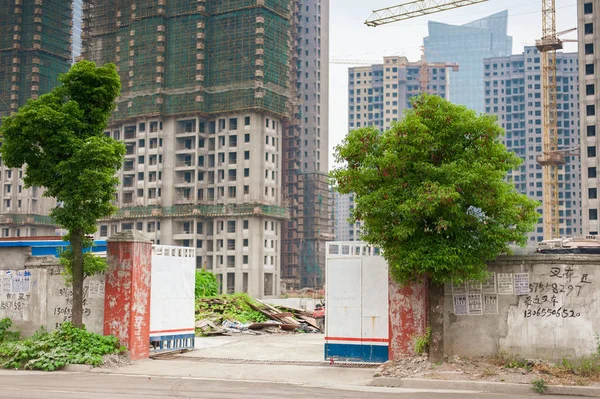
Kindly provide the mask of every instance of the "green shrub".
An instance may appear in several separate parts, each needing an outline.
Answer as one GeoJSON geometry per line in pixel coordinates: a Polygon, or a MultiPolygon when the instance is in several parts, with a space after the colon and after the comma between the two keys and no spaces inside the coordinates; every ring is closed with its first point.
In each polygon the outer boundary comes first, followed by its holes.
{"type": "Polygon", "coordinates": [[[425,333],[415,338],[415,353],[419,355],[421,355],[428,352],[431,336],[431,328],[427,326],[425,333]]]}
{"type": "Polygon", "coordinates": [[[216,276],[212,273],[204,270],[197,270],[195,278],[195,299],[201,298],[212,297],[218,295],[218,288],[216,276]]]}
{"type": "Polygon", "coordinates": [[[103,336],[81,329],[75,328],[69,321],[61,325],[57,330],[50,333],[43,328],[39,330],[31,337],[24,340],[0,343],[0,367],[12,369],[26,369],[52,371],[59,369],[68,364],[86,364],[99,367],[102,363],[104,355],[119,353],[125,351],[114,336],[103,336]]]}

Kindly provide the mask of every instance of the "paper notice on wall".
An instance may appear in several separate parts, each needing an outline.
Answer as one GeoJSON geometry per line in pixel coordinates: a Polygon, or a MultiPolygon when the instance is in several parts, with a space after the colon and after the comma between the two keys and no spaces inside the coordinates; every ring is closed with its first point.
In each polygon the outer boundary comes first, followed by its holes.
{"type": "Polygon", "coordinates": [[[4,277],[0,277],[0,295],[4,295],[9,294],[12,292],[12,280],[10,276],[2,276],[4,277]]]}
{"type": "Polygon", "coordinates": [[[483,299],[484,310],[484,314],[498,314],[498,295],[496,294],[484,294],[483,299]]]}
{"type": "Polygon", "coordinates": [[[496,292],[496,276],[495,272],[490,272],[487,280],[483,282],[482,286],[482,290],[484,294],[495,294],[496,292]]]}
{"type": "Polygon", "coordinates": [[[89,283],[88,298],[98,298],[98,295],[99,285],[97,281],[90,281],[89,283]]]}
{"type": "Polygon", "coordinates": [[[23,273],[20,272],[13,276],[12,283],[12,293],[30,293],[30,272],[27,271],[23,273]]]}
{"type": "Polygon", "coordinates": [[[530,294],[529,283],[529,273],[515,273],[514,276],[514,282],[515,294],[518,295],[528,295],[530,294]]]}
{"type": "Polygon", "coordinates": [[[468,314],[471,315],[482,315],[483,313],[482,300],[482,295],[480,294],[468,294],[468,314]]]}
{"type": "Polygon", "coordinates": [[[463,283],[453,281],[452,284],[452,291],[454,295],[462,295],[467,293],[467,288],[466,283],[463,282],[463,283]]]}
{"type": "Polygon", "coordinates": [[[468,315],[467,304],[467,298],[466,294],[461,294],[457,295],[453,295],[454,310],[454,314],[457,315],[468,315]]]}
{"type": "Polygon", "coordinates": [[[473,280],[469,280],[467,284],[468,288],[468,293],[480,294],[482,289],[482,283],[478,281],[473,280]]]}
{"type": "Polygon", "coordinates": [[[98,298],[104,298],[105,296],[105,281],[99,281],[98,284],[98,298]]]}
{"type": "Polygon", "coordinates": [[[514,295],[513,278],[512,274],[508,273],[498,273],[497,280],[497,286],[498,294],[503,295],[514,295]]]}

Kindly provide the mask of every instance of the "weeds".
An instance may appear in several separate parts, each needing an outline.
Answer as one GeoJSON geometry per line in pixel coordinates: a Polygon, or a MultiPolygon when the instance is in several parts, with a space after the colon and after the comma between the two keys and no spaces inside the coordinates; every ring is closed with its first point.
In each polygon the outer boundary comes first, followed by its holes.
{"type": "Polygon", "coordinates": [[[548,385],[544,379],[534,379],[536,380],[532,380],[532,389],[536,392],[541,394],[545,393],[548,389],[548,385]]]}
{"type": "Polygon", "coordinates": [[[427,352],[428,351],[431,337],[431,328],[427,327],[424,334],[420,335],[415,338],[415,353],[419,355],[421,355],[427,352]]]}
{"type": "Polygon", "coordinates": [[[26,369],[50,371],[57,370],[68,364],[86,364],[94,366],[102,365],[103,355],[120,353],[124,351],[119,342],[114,336],[102,336],[85,330],[73,327],[69,321],[61,325],[57,330],[50,333],[43,328],[37,331],[32,337],[18,341],[0,342],[0,367],[12,369],[26,369]]]}
{"type": "Polygon", "coordinates": [[[9,318],[5,318],[0,320],[0,343],[19,340],[20,336],[19,332],[11,331],[10,330],[12,326],[12,320],[9,318]]]}

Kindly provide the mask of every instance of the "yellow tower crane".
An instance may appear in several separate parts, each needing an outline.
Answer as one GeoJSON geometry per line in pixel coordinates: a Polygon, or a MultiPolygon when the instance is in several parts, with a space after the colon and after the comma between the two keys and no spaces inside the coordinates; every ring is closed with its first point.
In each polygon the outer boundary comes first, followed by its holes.
{"type": "MultiPolygon", "coordinates": [[[[578,155],[577,149],[558,149],[557,104],[557,84],[556,51],[563,48],[563,42],[557,37],[572,30],[556,33],[556,9],[555,0],[542,0],[542,38],[536,41],[536,46],[542,56],[543,106],[544,117],[543,122],[543,151],[535,159],[543,168],[543,219],[545,240],[559,238],[559,228],[560,224],[559,213],[559,167],[565,163],[565,155],[578,155]]],[[[364,24],[372,27],[456,8],[480,3],[489,0],[418,0],[391,7],[375,10],[364,24]]]]}

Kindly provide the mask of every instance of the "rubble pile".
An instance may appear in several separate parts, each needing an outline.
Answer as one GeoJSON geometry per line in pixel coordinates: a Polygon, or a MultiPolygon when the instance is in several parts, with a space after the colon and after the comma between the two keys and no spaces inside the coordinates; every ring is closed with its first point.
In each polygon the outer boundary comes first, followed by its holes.
{"type": "Polygon", "coordinates": [[[266,333],[298,332],[317,333],[321,331],[311,313],[298,309],[283,306],[275,307],[257,299],[253,299],[244,294],[233,294],[207,298],[198,298],[196,306],[196,334],[204,336],[237,334],[239,333],[256,335],[266,333]]]}

